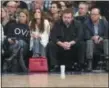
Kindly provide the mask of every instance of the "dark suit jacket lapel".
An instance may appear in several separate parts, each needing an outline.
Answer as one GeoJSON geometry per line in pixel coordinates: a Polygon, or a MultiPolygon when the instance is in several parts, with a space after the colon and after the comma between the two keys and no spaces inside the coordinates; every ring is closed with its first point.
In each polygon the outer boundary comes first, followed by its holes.
{"type": "Polygon", "coordinates": [[[92,22],[90,20],[88,23],[88,27],[91,33],[94,34],[94,26],[92,22]]]}
{"type": "Polygon", "coordinates": [[[102,24],[103,25],[102,23],[101,25],[101,20],[98,25],[98,34],[101,35],[103,30],[102,24]]]}

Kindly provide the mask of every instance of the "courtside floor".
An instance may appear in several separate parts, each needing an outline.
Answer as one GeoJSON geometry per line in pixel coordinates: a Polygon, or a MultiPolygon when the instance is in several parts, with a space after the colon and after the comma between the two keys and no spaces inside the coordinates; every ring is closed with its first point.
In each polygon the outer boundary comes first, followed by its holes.
{"type": "Polygon", "coordinates": [[[50,74],[46,73],[31,73],[26,75],[18,74],[3,74],[2,77],[2,87],[87,87],[85,88],[90,87],[108,87],[108,73],[74,73],[70,74],[72,73],[67,73],[64,79],[62,77],[61,79],[60,73],[48,73],[50,74]]]}

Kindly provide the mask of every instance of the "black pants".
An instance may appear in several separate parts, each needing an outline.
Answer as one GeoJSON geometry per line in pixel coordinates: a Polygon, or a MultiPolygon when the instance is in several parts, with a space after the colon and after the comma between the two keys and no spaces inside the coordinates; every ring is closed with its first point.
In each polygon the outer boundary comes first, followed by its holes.
{"type": "Polygon", "coordinates": [[[51,41],[50,41],[47,46],[46,51],[49,65],[49,67],[56,65],[58,65],[57,58],[57,45],[51,41]]]}
{"type": "Polygon", "coordinates": [[[81,42],[77,44],[76,44],[70,48],[72,49],[70,50],[65,50],[59,46],[55,44],[51,41],[52,42],[49,42],[48,46],[47,50],[48,48],[48,56],[50,61],[50,65],[54,65],[59,64],[57,65],[64,64],[68,64],[66,65],[70,64],[69,65],[76,61],[77,62],[81,64],[84,64],[85,48],[85,42],[81,42]]]}
{"type": "Polygon", "coordinates": [[[18,40],[18,43],[10,44],[9,45],[9,49],[11,56],[10,54],[10,58],[9,56],[6,60],[5,58],[3,69],[6,69],[12,72],[19,72],[19,69],[18,71],[19,67],[20,67],[20,68],[23,72],[27,72],[27,68],[25,62],[27,61],[25,59],[28,54],[28,45],[25,41],[21,40],[18,40]]]}

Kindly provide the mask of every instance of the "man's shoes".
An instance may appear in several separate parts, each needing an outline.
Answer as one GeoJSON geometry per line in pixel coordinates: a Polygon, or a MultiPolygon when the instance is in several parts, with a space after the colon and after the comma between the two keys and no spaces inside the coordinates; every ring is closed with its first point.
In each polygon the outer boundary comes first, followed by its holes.
{"type": "Polygon", "coordinates": [[[90,68],[88,68],[84,71],[87,72],[92,72],[92,69],[90,68]]]}
{"type": "Polygon", "coordinates": [[[60,67],[57,65],[53,66],[52,66],[50,70],[50,72],[59,72],[60,71],[60,67]]]}

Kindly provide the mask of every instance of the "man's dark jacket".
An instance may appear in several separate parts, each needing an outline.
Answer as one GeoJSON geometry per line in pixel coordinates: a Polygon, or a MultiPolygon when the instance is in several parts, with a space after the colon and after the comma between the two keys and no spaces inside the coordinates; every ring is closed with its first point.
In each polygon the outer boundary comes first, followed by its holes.
{"type": "Polygon", "coordinates": [[[57,41],[65,42],[65,41],[69,42],[73,40],[77,42],[81,41],[83,29],[80,22],[76,20],[73,20],[68,28],[61,19],[60,21],[59,19],[59,21],[58,21],[55,23],[50,35],[51,42],[52,41],[55,43],[59,42],[57,41]]]}
{"type": "MultiPolygon", "coordinates": [[[[106,20],[102,19],[99,20],[98,29],[98,35],[103,38],[106,39],[108,39],[108,33],[109,29],[108,22],[106,20]]],[[[87,40],[91,39],[92,36],[94,36],[94,25],[90,18],[87,20],[86,19],[85,26],[85,39],[87,40]]]]}

